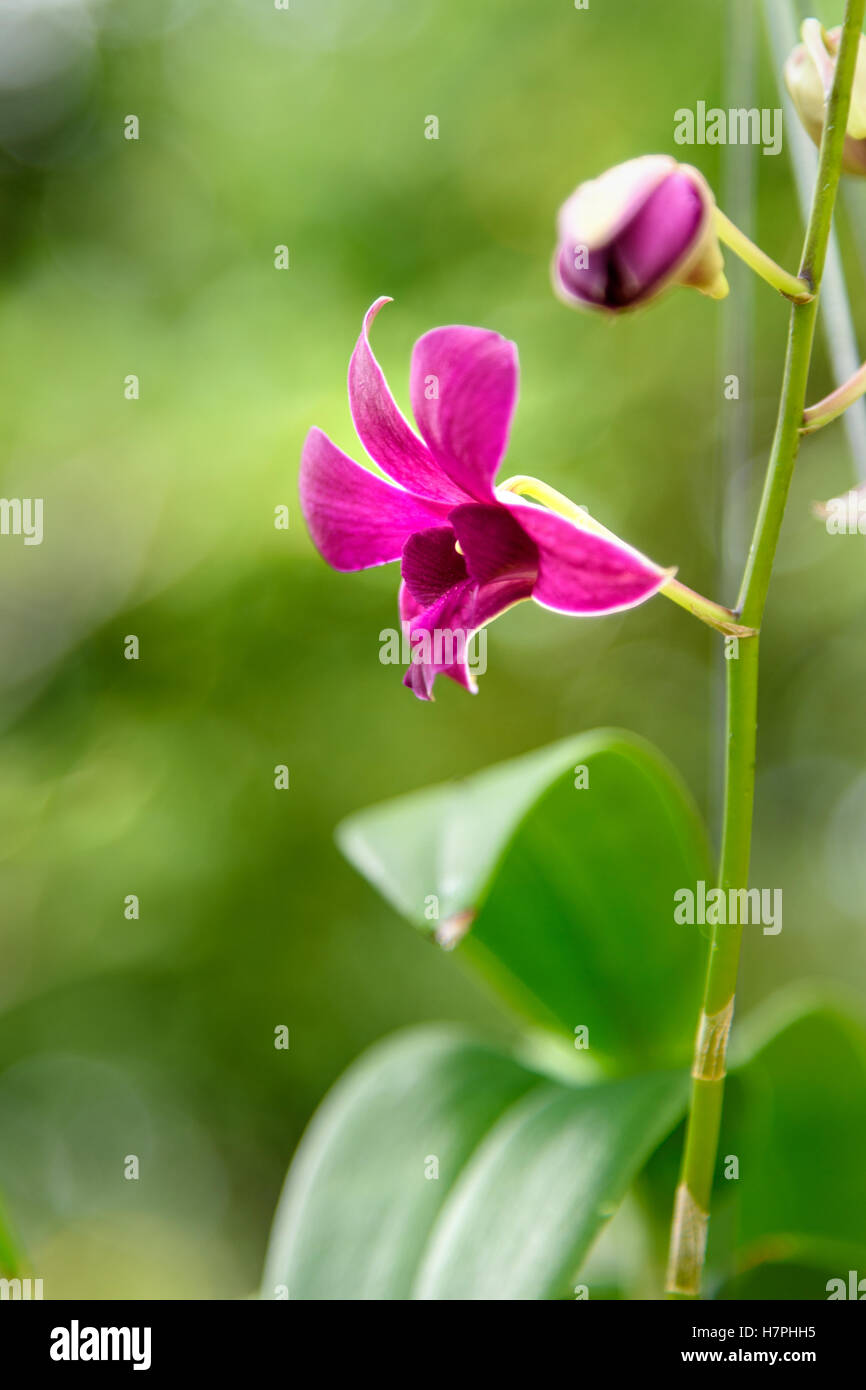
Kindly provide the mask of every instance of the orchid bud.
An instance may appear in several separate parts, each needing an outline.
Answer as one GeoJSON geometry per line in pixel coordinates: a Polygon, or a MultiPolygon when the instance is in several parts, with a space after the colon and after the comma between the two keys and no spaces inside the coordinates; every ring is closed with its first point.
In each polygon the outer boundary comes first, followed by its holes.
{"type": "Polygon", "coordinates": [[[666,155],[646,155],[613,167],[594,180],[581,184],[559,211],[558,241],[553,264],[553,283],[558,296],[570,305],[614,313],[636,308],[656,298],[671,285],[691,285],[715,300],[728,294],[722,255],[714,226],[715,200],[707,182],[697,170],[666,155]]]}
{"type": "MultiPolygon", "coordinates": [[[[841,36],[841,26],[828,31],[815,19],[806,19],[801,28],[802,43],[795,48],[786,62],[784,70],[785,82],[803,126],[815,144],[820,146],[825,120],[827,104],[832,87],[841,36]]],[[[861,34],[859,44],[841,167],[848,173],[866,175],[866,44],[861,34]]]]}

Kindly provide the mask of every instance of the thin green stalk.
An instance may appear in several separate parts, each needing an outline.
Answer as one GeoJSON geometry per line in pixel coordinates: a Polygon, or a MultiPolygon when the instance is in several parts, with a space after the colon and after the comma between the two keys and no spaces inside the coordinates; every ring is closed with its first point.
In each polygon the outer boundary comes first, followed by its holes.
{"type": "Polygon", "coordinates": [[[805,409],[801,433],[808,434],[822,428],[836,419],[866,393],[866,362],[848,380],[820,401],[805,409]]]}
{"type": "MultiPolygon", "coordinates": [[[[808,221],[817,167],[818,153],[800,123],[782,76],[784,62],[798,41],[799,8],[795,0],[763,0],[763,11],[772,65],[776,72],[780,103],[785,113],[785,143],[790,158],[804,227],[808,221]]],[[[831,233],[821,287],[821,307],[819,319],[836,385],[840,385],[853,375],[862,360],[853,323],[836,230],[831,233]]],[[[866,484],[866,405],[861,398],[844,413],[844,426],[855,471],[860,482],[866,484]]],[[[861,223],[866,225],[863,204],[859,202],[849,207],[849,218],[856,238],[861,223]]],[[[863,193],[858,180],[850,180],[842,193],[850,200],[855,193],[863,193]]]]}
{"type": "MultiPolygon", "coordinates": [[[[826,256],[839,178],[855,63],[866,0],[847,0],[841,43],[820,152],[818,170],[799,274],[815,290],[815,299],[792,307],[780,404],[762,499],[736,609],[746,626],[760,630],[781,526],[799,443],[817,311],[817,298],[826,256]]],[[[733,1013],[743,927],[726,925],[714,927],[692,1070],[692,1089],[685,1147],[674,1209],[667,1279],[668,1292],[685,1297],[699,1297],[723,1100],[727,1044],[733,1013]]],[[[719,886],[725,890],[747,888],[754,793],[759,647],[758,636],[741,640],[739,658],[729,661],[725,801],[719,886]]]]}
{"type": "Polygon", "coordinates": [[[717,206],[714,210],[714,224],[716,233],[720,240],[757,274],[780,293],[796,303],[807,303],[813,296],[812,287],[800,277],[792,275],[781,267],[737,227],[717,206]]]}

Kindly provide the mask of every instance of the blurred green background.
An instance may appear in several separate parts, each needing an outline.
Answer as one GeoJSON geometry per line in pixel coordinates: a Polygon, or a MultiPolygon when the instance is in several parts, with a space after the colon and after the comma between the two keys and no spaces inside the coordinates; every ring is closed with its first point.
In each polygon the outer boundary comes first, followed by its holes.
{"type": "MultiPolygon", "coordinates": [[[[375,325],[375,349],[404,408],[411,343],[430,326],[456,321],[496,328],[520,345],[521,398],[506,470],[543,476],[693,586],[729,602],[772,428],[786,325],[784,304],[731,267],[732,297],[723,307],[679,291],[645,314],[611,324],[570,313],[552,297],[548,276],[556,208],[577,182],[639,152],[673,151],[674,110],[695,104],[780,105],[762,41],[754,75],[729,65],[732,7],[721,0],[593,0],[585,12],[566,0],[292,0],[286,12],[266,0],[9,0],[0,11],[0,450],[3,496],[45,498],[44,544],[0,539],[0,901],[0,1187],[47,1296],[232,1297],[255,1287],[278,1187],[305,1121],[329,1084],[366,1044],[403,1024],[447,1017],[504,1035],[511,1021],[453,962],[410,933],[337,856],[331,830],[351,810],[600,724],[619,724],[654,739],[683,773],[713,828],[717,821],[721,657],[712,635],[663,600],[609,620],[569,620],[525,604],[491,629],[480,695],[442,688],[434,706],[417,703],[378,657],[380,630],[395,625],[396,571],[338,576],[311,549],[296,502],[296,465],[305,431],[315,422],[358,458],[345,392],[345,370],[364,310],[381,293],[396,299],[375,325]],[[727,373],[741,372],[740,401],[723,399],[727,373]],[[290,766],[290,791],[273,789],[275,764],[290,766]],[[122,1177],[127,1154],[140,1156],[139,1182],[122,1177]],[[122,138],[126,115],[139,116],[140,140],[122,138]],[[126,635],[139,636],[140,660],[123,659],[126,635]],[[274,1050],[274,1027],[290,1028],[290,1050],[274,1050]],[[290,270],[273,268],[278,244],[290,247],[290,270]],[[130,893],[140,895],[140,920],[123,917],[130,893]],[[135,373],[141,399],[124,399],[124,378],[135,373]],[[273,527],[278,505],[290,506],[289,531],[273,527]],[[439,140],[423,138],[429,114],[439,117],[439,140]]],[[[839,426],[804,447],[786,523],[763,643],[755,883],[784,889],[782,935],[747,934],[741,1007],[804,975],[866,987],[866,770],[863,757],[866,579],[862,539],[829,536],[809,506],[851,485],[851,461],[839,426]]],[[[801,229],[787,157],[705,146],[684,152],[717,187],[756,188],[755,233],[777,259],[795,266],[801,229]]],[[[857,326],[866,344],[862,201],[849,202],[843,229],[857,326]]],[[[819,348],[811,395],[833,384],[819,348]]]]}

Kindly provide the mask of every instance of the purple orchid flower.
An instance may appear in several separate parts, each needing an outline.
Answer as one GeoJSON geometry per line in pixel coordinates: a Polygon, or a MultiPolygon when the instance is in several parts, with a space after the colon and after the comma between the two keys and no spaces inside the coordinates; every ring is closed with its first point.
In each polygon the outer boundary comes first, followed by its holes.
{"type": "Polygon", "coordinates": [[[542,606],[567,614],[596,615],[624,610],[653,596],[670,574],[617,539],[592,533],[493,484],[507,444],[518,388],[517,346],[494,332],[468,326],[437,327],[417,340],[411,358],[410,397],[420,436],[410,427],[394,400],[368,341],[369,326],[388,298],[382,296],[369,309],[349,365],[348,390],[353,420],[363,446],[389,479],[380,477],[351,460],[318,428],[311,429],[303,447],[299,483],[302,508],[313,541],[327,562],[340,571],[354,571],[400,560],[402,577],[398,608],[413,656],[403,681],[420,699],[431,699],[436,675],[443,674],[476,693],[466,658],[466,646],[476,632],[518,602],[531,598],[542,606]]]}
{"type": "Polygon", "coordinates": [[[697,170],[666,155],[646,155],[611,168],[596,179],[581,184],[561,208],[558,220],[558,242],[552,266],[553,285],[558,296],[571,306],[611,313],[637,308],[654,299],[672,284],[691,285],[715,300],[728,294],[721,253],[713,223],[715,202],[709,186],[697,170]]]}

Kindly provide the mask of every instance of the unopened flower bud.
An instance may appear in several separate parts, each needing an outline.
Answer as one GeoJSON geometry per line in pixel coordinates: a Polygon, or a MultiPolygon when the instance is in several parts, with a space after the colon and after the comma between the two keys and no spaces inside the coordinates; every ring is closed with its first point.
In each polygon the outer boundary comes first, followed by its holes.
{"type": "MultiPolygon", "coordinates": [[[[804,128],[816,145],[820,145],[825,121],[827,104],[832,87],[841,36],[841,26],[828,31],[815,19],[806,19],[801,28],[802,43],[795,48],[785,64],[784,73],[786,85],[804,128]]],[[[843,153],[842,168],[849,173],[866,175],[866,42],[861,34],[859,44],[843,153]]]]}
{"type": "Polygon", "coordinates": [[[555,292],[570,305],[615,313],[644,305],[672,285],[688,285],[717,300],[728,294],[722,255],[714,226],[715,200],[707,182],[697,170],[666,155],[647,155],[611,168],[597,179],[581,184],[559,211],[558,242],[552,266],[555,292]]]}

